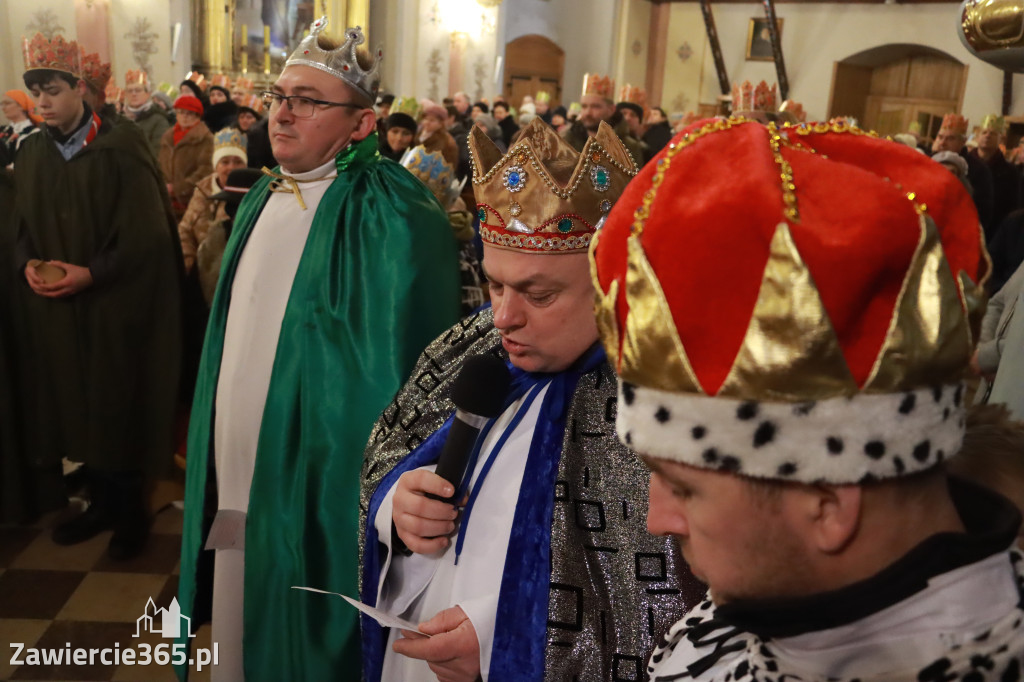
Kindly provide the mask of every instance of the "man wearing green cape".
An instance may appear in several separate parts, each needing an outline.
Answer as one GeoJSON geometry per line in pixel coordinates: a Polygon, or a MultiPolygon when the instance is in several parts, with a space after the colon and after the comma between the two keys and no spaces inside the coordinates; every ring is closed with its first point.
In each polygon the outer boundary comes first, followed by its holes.
{"type": "Polygon", "coordinates": [[[385,407],[430,339],[457,320],[459,297],[457,250],[444,211],[426,188],[402,167],[379,156],[373,109],[379,83],[380,49],[372,58],[359,46],[365,41],[359,28],[349,29],[341,45],[322,34],[327,20],[319,19],[296,50],[270,92],[264,93],[274,156],[282,165],[253,187],[241,205],[224,258],[201,361],[189,435],[186,506],[179,601],[184,615],[201,618],[202,571],[198,569],[213,549],[212,637],[219,650],[219,664],[213,668],[213,680],[360,680],[358,613],[338,598],[290,589],[305,586],[357,596],[359,481],[363,447],[377,414],[385,407]]]}

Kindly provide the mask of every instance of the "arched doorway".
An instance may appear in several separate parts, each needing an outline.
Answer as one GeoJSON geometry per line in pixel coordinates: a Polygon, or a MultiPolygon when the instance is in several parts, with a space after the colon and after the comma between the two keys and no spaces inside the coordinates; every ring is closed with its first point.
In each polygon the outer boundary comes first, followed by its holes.
{"type": "Polygon", "coordinates": [[[504,94],[508,102],[517,107],[525,95],[534,95],[541,90],[549,92],[552,97],[552,107],[562,103],[562,84],[565,56],[564,51],[551,40],[541,35],[532,34],[519,37],[505,45],[505,75],[504,94]]]}
{"type": "Polygon", "coordinates": [[[930,140],[938,131],[943,114],[961,111],[969,67],[941,50],[915,44],[890,44],[860,52],[835,63],[828,116],[854,116],[860,123],[861,127],[889,135],[907,131],[912,121],[920,123],[922,136],[930,140]]]}

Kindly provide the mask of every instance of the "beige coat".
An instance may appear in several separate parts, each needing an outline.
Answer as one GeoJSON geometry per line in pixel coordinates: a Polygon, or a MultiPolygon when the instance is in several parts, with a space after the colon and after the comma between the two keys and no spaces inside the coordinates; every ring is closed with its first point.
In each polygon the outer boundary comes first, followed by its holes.
{"type": "Polygon", "coordinates": [[[174,127],[169,128],[161,139],[159,158],[159,165],[166,181],[173,186],[171,198],[177,219],[181,219],[198,183],[213,172],[212,161],[214,140],[212,135],[204,123],[200,122],[188,131],[178,144],[174,145],[173,137],[174,127]]]}
{"type": "Polygon", "coordinates": [[[212,173],[197,184],[183,217],[178,226],[186,272],[190,272],[196,261],[196,254],[207,237],[211,226],[218,221],[228,218],[222,201],[212,201],[209,197],[221,190],[216,181],[216,173],[212,173]]]}

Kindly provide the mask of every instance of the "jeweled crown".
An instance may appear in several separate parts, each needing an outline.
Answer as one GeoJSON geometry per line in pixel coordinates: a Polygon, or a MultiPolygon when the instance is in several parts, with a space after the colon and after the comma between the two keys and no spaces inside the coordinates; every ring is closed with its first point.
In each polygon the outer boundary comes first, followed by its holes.
{"type": "Polygon", "coordinates": [[[454,168],[446,162],[440,151],[428,152],[421,144],[406,151],[400,161],[401,165],[427,186],[446,210],[458,195],[462,185],[455,180],[454,168]]]}
{"type": "Polygon", "coordinates": [[[585,251],[597,229],[638,169],[635,161],[609,126],[602,121],[595,137],[587,139],[582,152],[577,152],[550,126],[537,117],[525,127],[518,140],[504,157],[482,129],[476,126],[470,131],[469,142],[481,238],[486,242],[502,248],[537,253],[563,253],[585,251]]]}
{"type": "Polygon", "coordinates": [[[369,70],[365,70],[359,65],[357,57],[357,48],[366,41],[361,27],[350,28],[346,30],[346,39],[337,49],[327,50],[320,47],[319,40],[328,23],[327,17],[321,17],[311,25],[309,34],[287,60],[286,65],[306,65],[322,70],[342,80],[372,101],[376,100],[380,82],[381,62],[384,54],[380,45],[372,56],[373,64],[369,70]]]}
{"type": "Polygon", "coordinates": [[[98,53],[92,53],[86,54],[83,49],[81,58],[82,78],[94,88],[97,92],[105,92],[106,86],[111,79],[112,71],[111,64],[102,62],[98,53]]]}
{"type": "Polygon", "coordinates": [[[742,84],[734,83],[732,90],[732,112],[739,112],[755,111],[770,112],[776,111],[777,87],[774,83],[770,86],[763,80],[755,86],[746,80],[742,84]]]}
{"type": "Polygon", "coordinates": [[[76,41],[66,40],[58,34],[50,41],[40,33],[36,33],[32,39],[23,38],[23,57],[26,71],[41,69],[53,70],[65,72],[77,77],[81,75],[81,51],[76,41]]]}

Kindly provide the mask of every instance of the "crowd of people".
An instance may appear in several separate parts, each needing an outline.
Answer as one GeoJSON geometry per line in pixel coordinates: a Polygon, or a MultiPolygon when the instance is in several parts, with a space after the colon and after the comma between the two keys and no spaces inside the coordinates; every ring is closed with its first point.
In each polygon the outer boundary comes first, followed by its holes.
{"type": "Polygon", "coordinates": [[[989,115],[971,135],[967,119],[950,112],[931,141],[918,129],[888,141],[842,118],[814,124],[766,84],[734,86],[730,116],[670,118],[637,88],[588,73],[578,103],[559,107],[547,91],[516,102],[472,99],[460,91],[441,103],[380,92],[382,47],[368,53],[359,27],[333,38],[320,18],[264,92],[246,77],[188,75],[177,88],[154,87],[145,71],[128,71],[123,90],[111,81],[110,67],[61,36],[26,40],[24,84],[3,94],[0,138],[0,522],[27,523],[79,493],[89,505],[51,530],[55,543],[77,544],[113,528],[108,554],[121,561],[144,552],[149,532],[148,486],[178,460],[187,469],[178,602],[195,627],[209,621],[220,653],[213,680],[653,680],[1017,680],[1024,670],[1024,557],[1016,546],[1024,497],[1024,329],[1024,204],[1004,118],[989,115]],[[406,622],[404,628],[361,613],[342,600],[293,587],[339,592],[406,622]]]}

